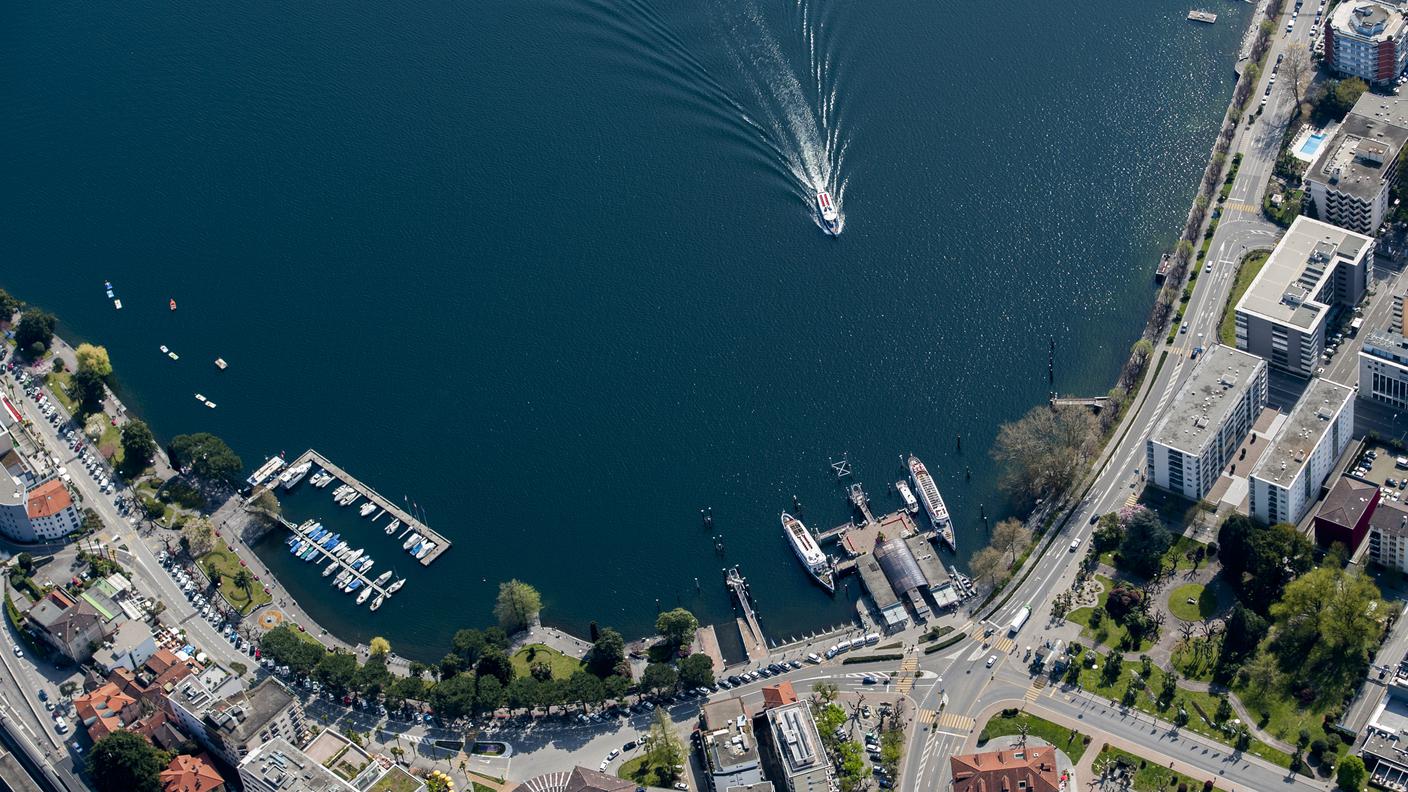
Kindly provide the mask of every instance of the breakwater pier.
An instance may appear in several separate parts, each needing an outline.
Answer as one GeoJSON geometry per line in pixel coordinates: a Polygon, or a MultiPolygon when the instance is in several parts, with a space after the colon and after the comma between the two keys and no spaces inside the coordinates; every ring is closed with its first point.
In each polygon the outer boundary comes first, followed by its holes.
{"type": "Polygon", "coordinates": [[[433,549],[422,557],[417,559],[422,565],[428,566],[450,548],[452,543],[445,537],[427,526],[424,522],[359,480],[315,450],[309,449],[299,456],[289,467],[296,468],[305,463],[310,462],[326,471],[344,484],[349,486],[392,518],[396,519],[411,532],[417,533],[426,540],[434,543],[433,549]]]}

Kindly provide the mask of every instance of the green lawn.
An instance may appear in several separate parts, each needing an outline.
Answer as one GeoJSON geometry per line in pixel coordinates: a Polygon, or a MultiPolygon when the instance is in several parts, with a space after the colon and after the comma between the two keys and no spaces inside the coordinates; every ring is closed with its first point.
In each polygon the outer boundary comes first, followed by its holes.
{"type": "Polygon", "coordinates": [[[1168,595],[1169,609],[1176,618],[1190,622],[1197,622],[1215,615],[1218,609],[1218,599],[1215,592],[1201,584],[1193,583],[1180,586],[1172,590],[1168,595]]]}
{"type": "Polygon", "coordinates": [[[272,600],[271,595],[265,591],[262,581],[254,581],[249,592],[234,584],[234,577],[241,568],[238,557],[228,546],[222,538],[217,538],[215,548],[200,558],[198,563],[201,570],[205,570],[209,562],[214,561],[218,569],[220,577],[220,591],[231,605],[245,615],[272,600]]]}
{"type": "Polygon", "coordinates": [[[1171,662],[1173,667],[1183,678],[1211,683],[1217,663],[1218,653],[1216,649],[1199,651],[1197,647],[1207,640],[1196,634],[1190,639],[1192,644],[1186,645],[1180,640],[1172,654],[1171,662]]]}
{"type": "Polygon", "coordinates": [[[643,755],[624,762],[617,771],[618,777],[630,780],[642,785],[668,788],[672,786],[675,776],[672,768],[658,767],[647,763],[647,758],[643,755]]]}
{"type": "Polygon", "coordinates": [[[70,396],[68,390],[72,380],[72,374],[66,370],[62,372],[50,372],[46,377],[46,381],[53,395],[70,415],[76,414],[78,405],[70,396]]]}
{"type": "Polygon", "coordinates": [[[542,644],[531,644],[521,648],[511,656],[511,660],[516,676],[529,676],[533,665],[546,662],[551,666],[553,679],[567,679],[575,672],[585,667],[582,661],[565,655],[542,644]]]}
{"type": "Polygon", "coordinates": [[[1265,263],[1269,256],[1268,251],[1253,251],[1244,257],[1239,267],[1235,282],[1227,300],[1219,327],[1219,339],[1225,346],[1236,346],[1235,326],[1235,307],[1265,263]]]}
{"type": "MultiPolygon", "coordinates": [[[[1134,770],[1131,789],[1137,792],[1161,792],[1175,788],[1185,788],[1189,790],[1202,790],[1203,780],[1190,777],[1158,764],[1152,763],[1133,754],[1105,745],[1097,757],[1095,767],[1105,760],[1114,762],[1118,761],[1134,770]]],[[[1214,786],[1213,790],[1224,792],[1223,788],[1214,786]]]]}
{"type": "MultiPolygon", "coordinates": [[[[1218,708],[1218,699],[1210,693],[1190,690],[1179,686],[1173,702],[1167,709],[1161,710],[1157,707],[1157,697],[1162,689],[1164,670],[1154,663],[1144,688],[1136,696],[1134,707],[1172,722],[1180,704],[1188,711],[1189,719],[1184,728],[1229,744],[1232,739],[1219,728],[1207,722],[1203,716],[1210,720],[1218,708]]],[[[1082,661],[1079,679],[1080,687],[1118,702],[1140,671],[1142,665],[1136,661],[1123,662],[1120,675],[1111,686],[1101,685],[1101,669],[1091,669],[1082,661]]],[[[1248,751],[1282,767],[1289,767],[1291,758],[1288,754],[1253,738],[1248,751]]],[[[1101,654],[1097,664],[1103,665],[1108,658],[1101,654]]]]}
{"type": "Polygon", "coordinates": [[[1026,724],[1030,735],[1041,738],[1066,753],[1073,763],[1078,763],[1088,747],[1089,737],[1075,731],[1030,714],[1020,712],[1011,717],[1005,717],[1009,710],[992,717],[983,727],[978,743],[980,747],[992,740],[1000,737],[1019,735],[1021,725],[1026,724]]]}
{"type": "Polygon", "coordinates": [[[403,769],[399,767],[393,767],[374,784],[366,792],[414,792],[421,787],[422,782],[409,774],[403,769]]]}
{"type": "MultiPolygon", "coordinates": [[[[1246,684],[1234,684],[1233,691],[1253,716],[1257,718],[1258,724],[1264,731],[1285,742],[1293,744],[1297,741],[1300,729],[1308,730],[1312,740],[1324,739],[1326,735],[1323,725],[1324,715],[1330,707],[1323,705],[1319,706],[1303,707],[1287,691],[1274,687],[1262,693],[1249,690],[1246,684]]],[[[1340,754],[1347,750],[1347,746],[1341,746],[1340,754]]]]}
{"type": "MultiPolygon", "coordinates": [[[[1067,614],[1067,620],[1083,625],[1081,635],[1095,643],[1112,648],[1120,646],[1127,636],[1126,628],[1105,614],[1097,628],[1091,628],[1092,616],[1097,609],[1103,612],[1109,593],[1115,584],[1109,577],[1095,574],[1094,579],[1101,583],[1104,587],[1096,606],[1078,608],[1067,614]]],[[[1146,635],[1133,651],[1142,651],[1152,645],[1153,641],[1146,635]]]]}

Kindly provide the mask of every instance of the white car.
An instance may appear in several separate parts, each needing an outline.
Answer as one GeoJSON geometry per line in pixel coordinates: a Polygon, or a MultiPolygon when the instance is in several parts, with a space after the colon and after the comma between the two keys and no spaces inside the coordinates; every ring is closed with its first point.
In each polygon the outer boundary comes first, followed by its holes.
{"type": "Polygon", "coordinates": [[[998,659],[996,654],[990,656],[987,660],[985,664],[987,668],[992,668],[998,659]]]}

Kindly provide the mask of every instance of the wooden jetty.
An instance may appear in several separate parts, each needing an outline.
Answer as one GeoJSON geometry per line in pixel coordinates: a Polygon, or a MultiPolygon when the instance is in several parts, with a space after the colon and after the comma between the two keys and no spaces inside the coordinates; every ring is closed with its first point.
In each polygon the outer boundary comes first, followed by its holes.
{"type": "Polygon", "coordinates": [[[442,554],[450,548],[451,542],[397,505],[354,477],[313,449],[309,449],[297,458],[289,467],[295,467],[306,461],[310,461],[333,475],[343,483],[351,486],[364,497],[398,520],[405,526],[434,542],[437,546],[418,562],[427,567],[442,554]]]}
{"type": "Polygon", "coordinates": [[[726,570],[725,582],[737,601],[741,615],[736,620],[746,654],[750,662],[760,662],[765,660],[771,655],[752,604],[746,580],[735,566],[726,570]]]}

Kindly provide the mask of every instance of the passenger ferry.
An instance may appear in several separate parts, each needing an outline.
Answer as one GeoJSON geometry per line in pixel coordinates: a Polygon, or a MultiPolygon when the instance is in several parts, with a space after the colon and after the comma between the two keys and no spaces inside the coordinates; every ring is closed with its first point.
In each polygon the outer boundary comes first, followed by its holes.
{"type": "Polygon", "coordinates": [[[913,482],[929,516],[930,520],[940,537],[949,548],[956,552],[956,542],[950,516],[946,506],[932,477],[922,462],[912,454],[907,460],[913,482]]]}
{"type": "Polygon", "coordinates": [[[829,561],[805,526],[801,521],[784,511],[781,515],[781,523],[785,534],[795,553],[814,580],[829,592],[834,594],[834,575],[829,561]]]}

